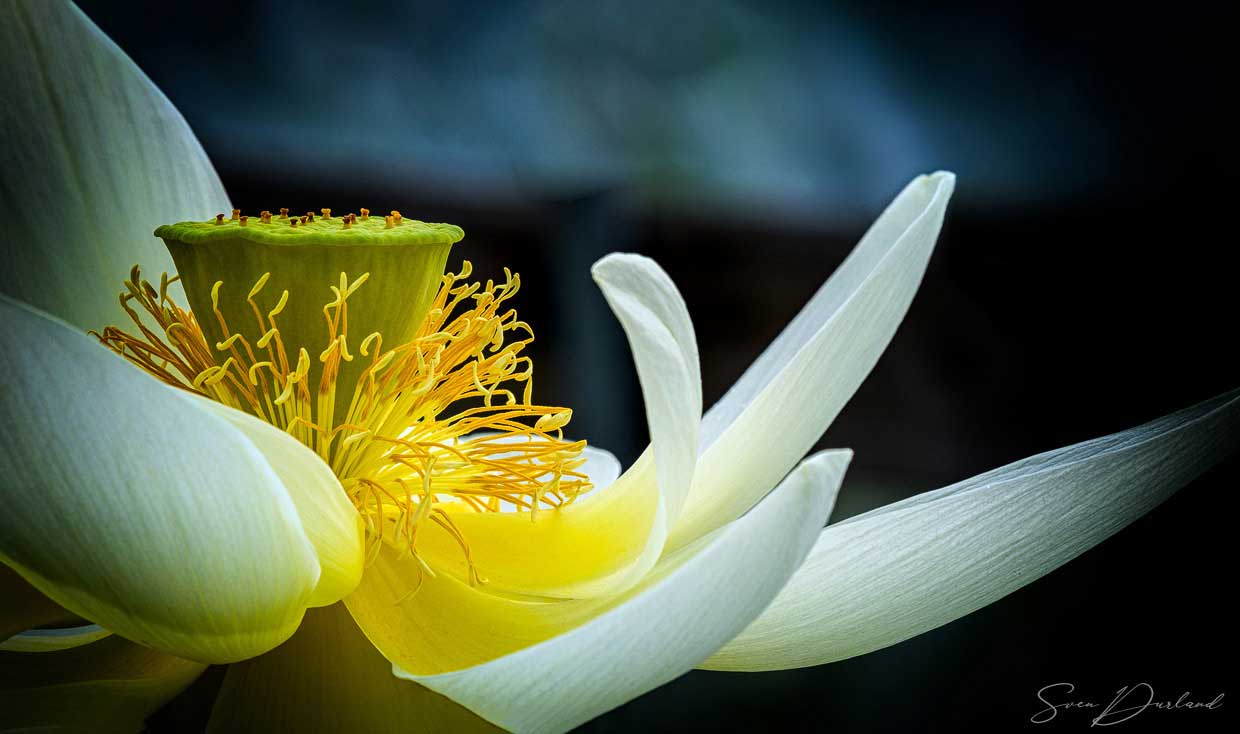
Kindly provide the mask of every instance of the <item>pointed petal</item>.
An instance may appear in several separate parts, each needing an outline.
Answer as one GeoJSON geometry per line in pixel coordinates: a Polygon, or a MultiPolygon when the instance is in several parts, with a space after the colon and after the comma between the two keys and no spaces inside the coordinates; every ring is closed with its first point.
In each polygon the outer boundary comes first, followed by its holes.
{"type": "Polygon", "coordinates": [[[8,348],[0,351],[0,372],[6,376],[0,395],[0,477],[4,478],[5,510],[0,516],[0,559],[61,607],[130,639],[180,656],[211,662],[226,662],[259,654],[287,638],[295,628],[321,574],[313,547],[305,536],[296,509],[274,471],[253,444],[223,420],[199,408],[194,399],[147,376],[69,326],[0,295],[0,331],[8,348]]]}
{"type": "Polygon", "coordinates": [[[767,610],[739,636],[714,655],[703,667],[721,670],[771,670],[815,665],[855,656],[896,643],[968,614],[1043,576],[1128,525],[1236,448],[1240,440],[1240,391],[1235,391],[1136,428],[1031,457],[953,485],[826,527],[805,564],[767,610]]]}
{"type": "Polygon", "coordinates": [[[913,180],[872,226],[851,254],[791,323],[703,419],[701,453],[685,513],[668,540],[671,550],[737,517],[774,485],[817,441],[868,374],[895,333],[919,285],[939,231],[955,180],[953,173],[938,173],[913,180]]]}
{"type": "Polygon", "coordinates": [[[397,673],[445,695],[508,730],[516,732],[562,732],[664,683],[697,664],[760,612],[801,562],[826,518],[851,452],[828,452],[812,457],[746,515],[715,534],[663,560],[638,586],[617,598],[538,603],[516,601],[486,594],[449,578],[424,579],[420,590],[408,595],[417,578],[392,560],[376,574],[368,571],[359,590],[345,601],[362,629],[392,663],[397,673]]]}
{"type": "Polygon", "coordinates": [[[0,291],[58,316],[82,328],[98,328],[108,323],[127,323],[116,299],[122,280],[136,262],[150,272],[176,272],[163,244],[151,234],[156,226],[172,222],[206,218],[227,209],[227,197],[208,159],[182,117],[142,72],[72,3],[38,0],[14,0],[0,29],[0,63],[7,80],[0,88],[0,109],[4,110],[5,157],[0,188],[0,217],[7,227],[0,249],[6,267],[0,269],[0,291]]]}
{"type": "MultiPolygon", "coordinates": [[[[615,594],[633,585],[653,567],[664,546],[668,516],[679,512],[691,480],[696,456],[696,431],[702,405],[696,344],[685,306],[667,275],[646,257],[612,254],[594,266],[594,275],[626,332],[640,378],[653,447],[610,486],[556,511],[541,511],[534,520],[528,513],[459,513],[452,519],[469,544],[476,566],[493,589],[523,594],[568,598],[615,594]]],[[[433,525],[419,537],[419,553],[436,568],[468,579],[468,568],[453,537],[433,525]]]]}
{"type": "Polygon", "coordinates": [[[346,495],[338,479],[317,454],[285,432],[253,416],[206,399],[195,399],[199,407],[225,420],[247,438],[262,454],[281,481],[296,507],[304,532],[314,546],[322,573],[309,602],[309,606],[322,606],[335,603],[353,591],[360,581],[364,564],[363,527],[362,519],[346,495]]]}
{"type": "Polygon", "coordinates": [[[0,652],[0,732],[14,731],[116,733],[130,734],[142,731],[144,719],[191,684],[205,669],[205,665],[173,657],[129,642],[116,636],[71,649],[40,654],[0,652]]]}
{"type": "Polygon", "coordinates": [[[230,666],[212,712],[207,733],[243,734],[249,732],[295,731],[303,734],[343,732],[445,734],[495,732],[499,729],[457,704],[417,684],[395,678],[389,664],[363,636],[342,604],[309,611],[297,633],[274,651],[230,666]]]}
{"type": "Polygon", "coordinates": [[[831,278],[702,420],[702,448],[685,512],[666,543],[673,550],[739,516],[801,459],[837,416],[890,343],[920,283],[955,184],[954,174],[920,176],[903,189],[831,278]]]}

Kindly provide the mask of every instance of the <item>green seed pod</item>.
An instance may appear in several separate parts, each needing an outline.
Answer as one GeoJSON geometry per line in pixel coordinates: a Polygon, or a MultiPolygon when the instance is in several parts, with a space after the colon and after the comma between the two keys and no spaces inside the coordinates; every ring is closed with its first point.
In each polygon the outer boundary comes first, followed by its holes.
{"type": "MultiPolygon", "coordinates": [[[[302,347],[312,356],[308,386],[316,390],[323,370],[319,356],[332,346],[324,306],[337,300],[342,272],[352,282],[369,273],[364,286],[348,296],[348,350],[353,350],[369,333],[380,332],[385,343],[398,344],[414,338],[440,285],[451,245],[463,238],[463,230],[453,225],[403,219],[394,227],[379,219],[329,218],[325,209],[323,218],[302,222],[284,216],[245,222],[235,210],[231,220],[222,215],[213,220],[161,226],[153,233],[164,241],[176,265],[191,309],[210,345],[216,349],[217,364],[227,359],[227,349],[238,347],[236,338],[229,347],[217,347],[238,334],[254,347],[271,327],[268,312],[276,308],[280,342],[293,361],[302,347]]],[[[339,384],[353,385],[366,359],[341,362],[339,384]]],[[[347,407],[351,394],[336,394],[336,413],[347,407]]]]}

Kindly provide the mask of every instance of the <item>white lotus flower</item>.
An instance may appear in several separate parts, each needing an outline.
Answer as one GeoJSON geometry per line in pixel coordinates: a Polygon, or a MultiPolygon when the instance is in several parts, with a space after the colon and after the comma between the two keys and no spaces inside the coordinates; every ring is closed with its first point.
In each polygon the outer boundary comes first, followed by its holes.
{"type": "MultiPolygon", "coordinates": [[[[643,392],[652,447],[624,474],[604,450],[566,448],[553,482],[534,476],[533,506],[573,471],[596,488],[556,510],[455,506],[442,534],[387,535],[439,495],[466,496],[426,464],[427,493],[374,501],[351,489],[359,476],[338,454],[258,402],[250,415],[225,382],[241,362],[212,364],[210,340],[188,382],[216,403],[164,384],[103,349],[84,330],[119,320],[112,281],[136,262],[172,272],[174,263],[149,233],[157,225],[229,210],[223,190],[197,141],[168,101],[75,7],[23,0],[0,30],[0,52],[13,80],[5,89],[4,254],[0,316],[6,347],[0,354],[0,458],[5,512],[0,514],[3,615],[0,702],[7,724],[133,729],[213,662],[233,662],[212,713],[210,729],[393,730],[410,724],[451,730],[497,726],[516,732],[563,732],[692,669],[767,670],[826,663],[891,645],[968,613],[1045,574],[1124,527],[1227,454],[1240,434],[1240,391],[1227,394],[1131,430],[1040,455],[824,528],[852,453],[839,449],[804,458],[874,365],[909,307],[934,246],[955,181],[950,172],[918,177],[885,210],[846,261],[721,401],[702,416],[697,347],[688,313],[672,282],[651,259],[610,254],[592,272],[628,337],[643,392]],[[38,629],[60,613],[58,605],[94,624],[69,630],[38,629]],[[52,201],[64,215],[35,217],[52,201]]],[[[297,394],[310,373],[274,359],[248,369],[297,394]]],[[[513,399],[526,415],[550,416],[522,434],[550,440],[568,418],[513,399]]],[[[192,324],[184,314],[155,337],[184,346],[192,324]]],[[[333,428],[330,396],[307,415],[333,428]]],[[[346,279],[337,293],[337,315],[360,282],[346,279]]],[[[324,371],[347,350],[344,336],[323,357],[324,371]]],[[[382,432],[347,429],[363,444],[382,432]]],[[[498,385],[473,373],[484,393],[498,385]]],[[[281,329],[303,325],[287,313],[281,329]]],[[[191,283],[189,301],[207,297],[191,283]]]]}

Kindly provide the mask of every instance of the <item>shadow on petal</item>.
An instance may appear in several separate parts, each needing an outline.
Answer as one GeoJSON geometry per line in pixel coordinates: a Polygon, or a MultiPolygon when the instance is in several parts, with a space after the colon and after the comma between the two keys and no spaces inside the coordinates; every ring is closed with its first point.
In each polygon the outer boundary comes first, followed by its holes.
{"type": "Polygon", "coordinates": [[[205,665],[164,654],[113,636],[93,643],[57,652],[31,653],[0,652],[0,710],[3,714],[0,731],[29,730],[65,732],[140,732],[147,717],[190,685],[206,669],[205,665]]]}
{"type": "Polygon", "coordinates": [[[207,728],[211,734],[255,731],[342,732],[367,732],[373,734],[416,731],[422,734],[438,732],[497,732],[502,731],[452,701],[417,684],[394,677],[391,666],[367,640],[342,604],[309,610],[296,634],[276,649],[256,658],[230,666],[207,728]]]}

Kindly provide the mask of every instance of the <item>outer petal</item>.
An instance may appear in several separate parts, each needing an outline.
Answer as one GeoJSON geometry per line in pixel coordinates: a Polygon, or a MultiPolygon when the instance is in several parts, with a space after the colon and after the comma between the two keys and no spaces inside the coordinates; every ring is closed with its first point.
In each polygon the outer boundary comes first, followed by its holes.
{"type": "Polygon", "coordinates": [[[878,219],[841,266],[781,334],[703,419],[701,453],[684,515],[672,531],[668,546],[671,550],[739,516],[769,489],[813,446],[874,366],[905,314],[925,270],[954,187],[955,175],[941,172],[913,180],[878,219]]]}
{"type": "Polygon", "coordinates": [[[309,603],[313,607],[333,604],[352,592],[360,580],[364,567],[363,522],[330,468],[317,454],[282,430],[245,413],[206,399],[197,399],[196,403],[202,408],[222,418],[250,440],[268,462],[293,500],[306,535],[314,546],[322,573],[309,603]]]}
{"type": "Polygon", "coordinates": [[[416,684],[393,677],[390,664],[365,639],[342,604],[309,611],[297,633],[278,648],[259,657],[230,666],[211,715],[208,733],[239,734],[246,732],[295,731],[303,734],[351,732],[378,734],[405,732],[456,734],[470,732],[498,732],[497,728],[455,703],[416,684]]]}
{"type": "Polygon", "coordinates": [[[183,393],[158,383],[66,325],[0,296],[0,326],[7,349],[0,351],[0,472],[6,508],[0,515],[0,559],[60,606],[137,642],[201,661],[222,662],[245,658],[268,650],[292,634],[319,579],[319,566],[293,504],[275,472],[250,441],[183,393]]]}
{"type": "Polygon", "coordinates": [[[13,636],[33,628],[63,626],[81,623],[80,619],[37,590],[16,572],[0,563],[0,639],[0,650],[6,649],[4,641],[13,636]]]}
{"type": "Polygon", "coordinates": [[[45,654],[0,653],[0,732],[14,731],[95,734],[140,732],[148,716],[191,684],[205,669],[205,665],[177,658],[114,637],[79,647],[45,654]]]}
{"type": "Polygon", "coordinates": [[[637,587],[617,599],[535,603],[504,600],[472,590],[453,579],[428,579],[420,590],[402,602],[401,587],[383,588],[393,579],[366,576],[358,592],[346,600],[364,632],[394,664],[395,672],[453,699],[504,728],[516,732],[562,732],[673,679],[698,663],[761,611],[799,565],[828,514],[851,452],[825,452],[808,460],[748,514],[715,534],[663,560],[637,587]],[[484,658],[509,649],[509,635],[557,637],[459,671],[449,669],[471,655],[484,658]]]}
{"type": "Polygon", "coordinates": [[[125,320],[116,298],[122,280],[134,263],[140,263],[150,272],[175,272],[170,256],[151,232],[158,224],[209,217],[228,208],[227,197],[208,159],[182,117],[147,77],[71,3],[58,0],[6,0],[0,30],[0,67],[5,70],[6,83],[0,87],[0,117],[3,121],[3,157],[0,213],[7,231],[0,245],[5,267],[0,270],[0,291],[89,329],[125,320]]]}
{"type": "Polygon", "coordinates": [[[899,642],[972,612],[1043,576],[1126,526],[1206,470],[1240,443],[1240,391],[1235,391],[1136,428],[1029,458],[953,485],[832,525],[823,531],[807,562],[771,605],[752,625],[707,661],[703,667],[722,670],[770,670],[814,665],[852,657],[899,642]]]}
{"type": "Polygon", "coordinates": [[[74,627],[37,629],[32,629],[19,633],[0,643],[0,652],[38,653],[55,652],[85,645],[110,636],[111,632],[95,624],[74,627]]]}
{"type": "MultiPolygon", "coordinates": [[[[696,345],[686,308],[668,277],[650,259],[629,255],[612,255],[595,264],[594,275],[625,330],[642,383],[648,425],[654,446],[604,492],[596,492],[566,507],[531,518],[529,513],[460,513],[452,519],[469,544],[475,563],[493,590],[557,597],[599,596],[617,593],[632,586],[655,564],[664,546],[668,518],[679,512],[692,477],[696,454],[696,429],[702,407],[696,345]]],[[[465,579],[468,573],[457,543],[445,532],[433,526],[419,538],[419,551],[433,566],[465,579]]]]}

